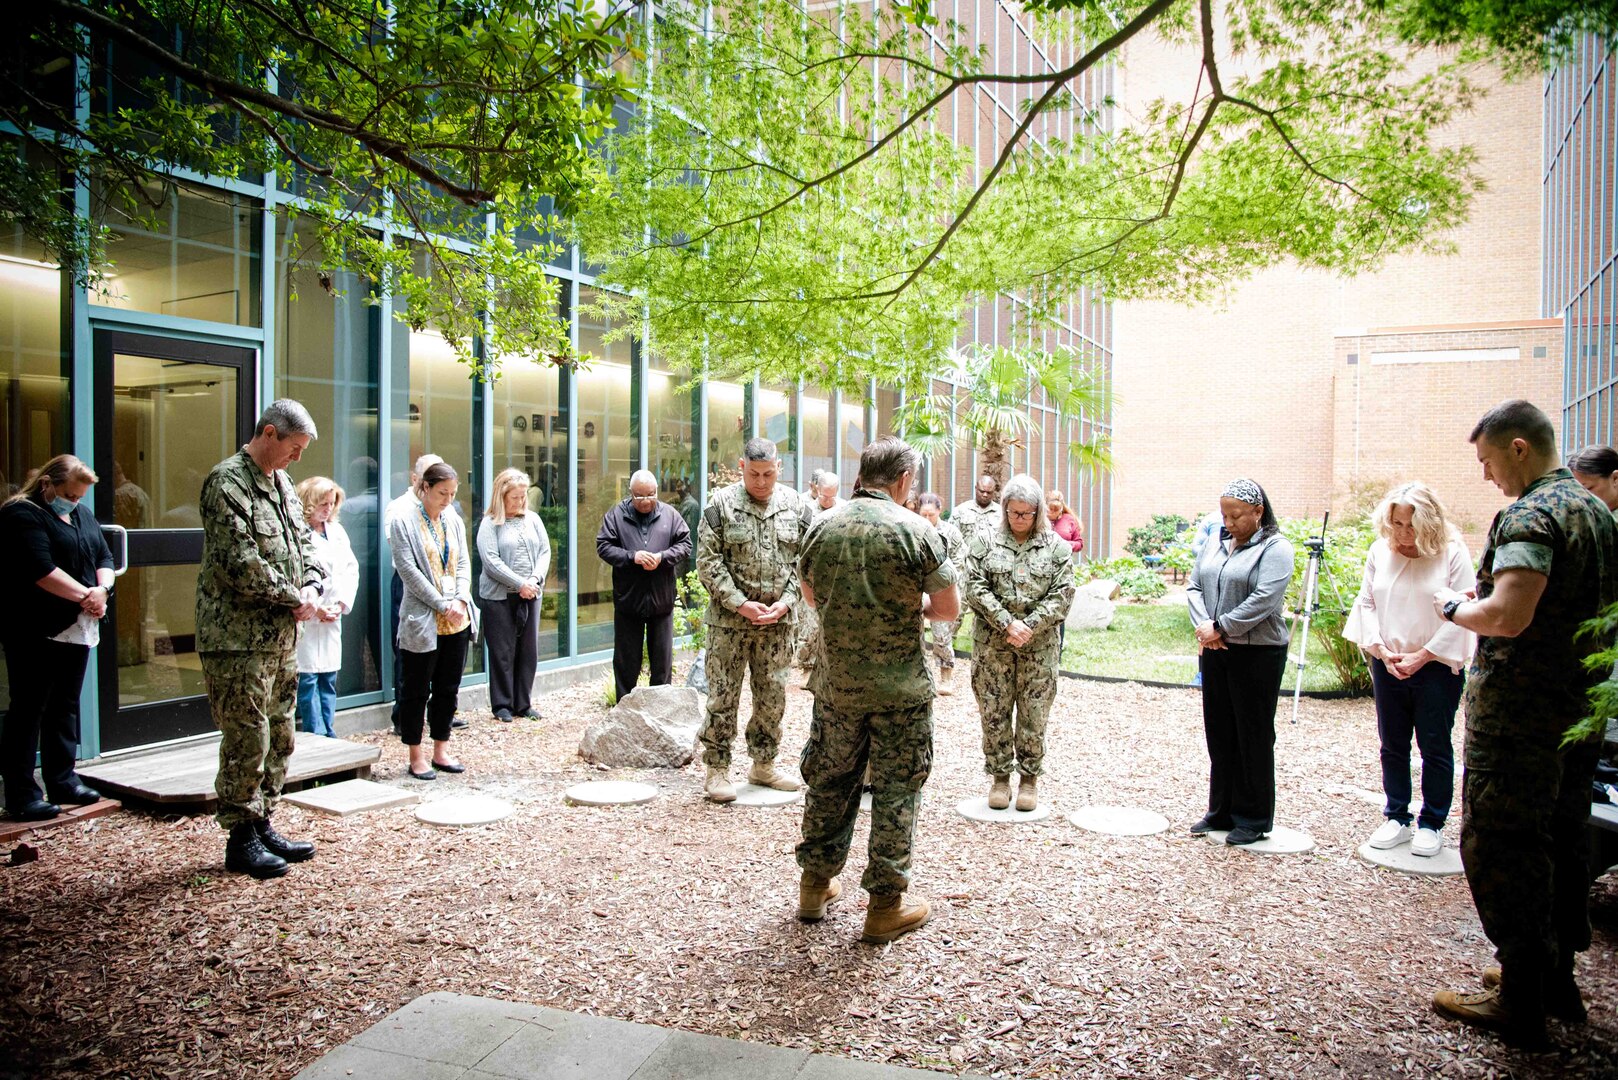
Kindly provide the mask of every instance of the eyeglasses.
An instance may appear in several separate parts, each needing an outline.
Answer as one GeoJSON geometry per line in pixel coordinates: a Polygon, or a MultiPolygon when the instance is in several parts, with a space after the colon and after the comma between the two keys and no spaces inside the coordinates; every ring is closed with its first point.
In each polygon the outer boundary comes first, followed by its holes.
{"type": "Polygon", "coordinates": [[[655,494],[645,495],[632,494],[631,497],[632,501],[641,502],[656,501],[657,495],[655,494]]]}
{"type": "Polygon", "coordinates": [[[1027,520],[1035,517],[1036,511],[1020,511],[1008,510],[1007,513],[1010,518],[1021,520],[1027,520]]]}

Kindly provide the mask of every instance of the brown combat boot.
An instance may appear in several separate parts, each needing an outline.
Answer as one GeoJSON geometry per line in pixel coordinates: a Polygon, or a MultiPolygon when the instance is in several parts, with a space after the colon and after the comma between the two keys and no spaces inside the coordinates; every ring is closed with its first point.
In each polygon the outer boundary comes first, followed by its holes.
{"type": "Polygon", "coordinates": [[[819,921],[825,917],[827,906],[841,895],[841,885],[835,877],[829,879],[804,871],[800,879],[798,916],[800,920],[810,922],[819,921]]]}
{"type": "Polygon", "coordinates": [[[904,902],[904,894],[877,895],[872,893],[861,940],[872,944],[886,944],[904,934],[919,928],[927,922],[930,914],[930,907],[925,900],[918,899],[910,903],[904,902]]]}
{"type": "Polygon", "coordinates": [[[954,691],[952,686],[954,671],[954,666],[940,666],[939,674],[938,692],[943,695],[953,695],[954,691]]]}
{"type": "Polygon", "coordinates": [[[720,766],[709,765],[707,769],[707,776],[705,784],[705,795],[711,801],[722,803],[733,802],[737,796],[736,789],[729,779],[728,768],[720,766]]]}
{"type": "Polygon", "coordinates": [[[772,762],[755,762],[751,766],[748,776],[748,783],[758,786],[784,791],[798,791],[801,786],[798,782],[776,772],[772,762]]]}
{"type": "Polygon", "coordinates": [[[1534,1050],[1548,1048],[1549,1042],[1543,1016],[1527,1016],[1516,1013],[1502,1002],[1499,987],[1472,993],[1441,991],[1435,994],[1432,1002],[1434,1010],[1440,1015],[1472,1026],[1494,1031],[1508,1041],[1525,1049],[1534,1050]]]}
{"type": "MultiPolygon", "coordinates": [[[[1548,976],[1544,989],[1544,1005],[1547,1015],[1565,1023],[1578,1025],[1587,1023],[1588,1015],[1582,996],[1572,975],[1548,976]]],[[[1482,983],[1485,989],[1499,988],[1501,981],[1501,969],[1496,966],[1485,969],[1482,975],[1482,983]]]]}
{"type": "Polygon", "coordinates": [[[1027,812],[1034,810],[1038,806],[1037,795],[1037,779],[1034,775],[1020,775],[1015,805],[1018,811],[1027,812]]]}
{"type": "Polygon", "coordinates": [[[993,780],[987,802],[990,809],[995,810],[1002,810],[1008,808],[1011,802],[1010,781],[1009,774],[999,775],[993,775],[993,780]]]}

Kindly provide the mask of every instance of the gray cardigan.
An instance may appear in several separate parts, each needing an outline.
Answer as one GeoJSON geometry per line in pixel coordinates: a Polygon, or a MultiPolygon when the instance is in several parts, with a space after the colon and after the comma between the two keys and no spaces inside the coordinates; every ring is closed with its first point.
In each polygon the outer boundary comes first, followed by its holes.
{"type": "Polygon", "coordinates": [[[437,614],[447,610],[454,600],[465,600],[471,620],[471,639],[477,639],[479,613],[471,592],[471,559],[464,525],[457,513],[448,507],[441,516],[451,548],[458,553],[455,592],[449,596],[440,592],[419,527],[420,513],[398,514],[389,522],[388,535],[393,565],[403,584],[403,597],[400,606],[397,639],[401,650],[417,653],[431,652],[437,649],[437,614]]]}
{"type": "Polygon", "coordinates": [[[1228,553],[1225,541],[1216,539],[1205,545],[1192,571],[1187,592],[1191,621],[1195,627],[1212,618],[1230,645],[1286,645],[1290,639],[1290,628],[1284,616],[1285,596],[1294,572],[1294,552],[1289,542],[1278,533],[1268,537],[1253,536],[1245,545],[1228,553]]]}
{"type": "Polygon", "coordinates": [[[480,519],[476,540],[477,549],[481,562],[478,589],[479,599],[501,602],[528,582],[511,569],[519,546],[526,547],[533,567],[531,578],[541,590],[548,575],[551,552],[547,534],[539,515],[526,511],[521,517],[509,518],[498,526],[486,515],[480,519]]]}

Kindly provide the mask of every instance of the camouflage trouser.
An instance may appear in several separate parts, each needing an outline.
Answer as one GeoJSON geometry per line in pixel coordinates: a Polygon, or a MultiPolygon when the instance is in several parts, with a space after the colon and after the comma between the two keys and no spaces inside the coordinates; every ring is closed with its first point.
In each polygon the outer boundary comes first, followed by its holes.
{"type": "Polygon", "coordinates": [[[1035,641],[1020,649],[994,641],[977,647],[973,660],[971,680],[981,719],[986,772],[991,775],[1007,775],[1015,771],[1026,776],[1041,775],[1047,718],[1057,688],[1057,666],[1056,635],[1051,633],[1048,641],[1035,641]]]}
{"type": "Polygon", "coordinates": [[[801,603],[796,611],[795,664],[806,670],[813,669],[820,649],[820,623],[817,610],[806,603],[801,603]]]}
{"type": "Polygon", "coordinates": [[[1467,878],[1484,931],[1496,948],[1502,971],[1502,993],[1514,1011],[1543,1014],[1543,981],[1553,974],[1572,973],[1574,954],[1589,948],[1592,934],[1587,909],[1589,886],[1587,821],[1589,816],[1591,783],[1600,743],[1579,745],[1559,752],[1549,749],[1526,751],[1520,744],[1492,749],[1487,738],[1469,732],[1468,764],[1463,781],[1463,814],[1460,849],[1467,878]],[[1480,769],[1473,762],[1495,766],[1480,769]]]}
{"type": "Polygon", "coordinates": [[[801,771],[807,786],[801,841],[796,850],[798,864],[804,870],[830,879],[844,867],[859,811],[863,775],[869,762],[872,778],[872,809],[867,865],[860,886],[875,895],[893,895],[908,889],[914,832],[921,790],[929,775],[932,758],[931,701],[905,710],[871,713],[840,713],[815,701],[810,736],[802,754],[801,771]]]}
{"type": "Polygon", "coordinates": [[[294,652],[285,653],[241,652],[202,653],[200,657],[213,719],[222,734],[215,788],[217,796],[216,820],[224,829],[269,816],[281,796],[288,759],[293,752],[295,736],[294,713],[297,672],[294,652]]]}
{"type": "Polygon", "coordinates": [[[955,660],[954,640],[960,625],[959,619],[951,621],[929,621],[926,625],[927,630],[924,636],[924,643],[928,651],[934,655],[941,668],[953,668],[955,660]]]}
{"type": "Polygon", "coordinates": [[[752,713],[745,731],[749,755],[755,763],[773,762],[779,751],[787,675],[790,664],[794,629],[792,625],[779,625],[745,629],[709,627],[705,666],[709,687],[706,720],[699,737],[704,747],[703,760],[707,765],[729,766],[737,725],[737,712],[744,675],[751,673],[752,713]]]}

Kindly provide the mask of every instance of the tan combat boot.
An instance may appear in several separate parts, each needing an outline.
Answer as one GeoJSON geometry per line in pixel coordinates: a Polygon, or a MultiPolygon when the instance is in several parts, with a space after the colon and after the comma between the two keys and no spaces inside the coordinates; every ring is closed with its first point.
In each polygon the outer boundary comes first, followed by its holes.
{"type": "Polygon", "coordinates": [[[804,871],[800,879],[798,916],[800,920],[811,922],[818,921],[824,918],[827,906],[841,895],[841,885],[835,877],[829,879],[804,871]]]}
{"type": "Polygon", "coordinates": [[[904,894],[878,895],[872,894],[861,940],[868,943],[883,944],[891,942],[903,934],[919,928],[927,922],[930,914],[930,906],[922,898],[906,904],[904,894]]]}
{"type": "Polygon", "coordinates": [[[784,791],[798,791],[801,786],[798,782],[776,772],[772,762],[759,762],[755,761],[749,770],[747,782],[754,785],[784,791]]]}
{"type": "Polygon", "coordinates": [[[993,810],[1002,810],[1008,808],[1011,802],[1009,774],[993,775],[993,781],[988,798],[988,807],[993,810]]]}
{"type": "Polygon", "coordinates": [[[1037,777],[1030,775],[1021,775],[1015,804],[1017,811],[1028,812],[1037,808],[1037,777]]]}
{"type": "Polygon", "coordinates": [[[720,766],[709,765],[707,771],[707,778],[705,784],[705,795],[709,800],[719,803],[728,803],[734,801],[737,796],[736,789],[729,779],[728,768],[720,766]]]}
{"type": "Polygon", "coordinates": [[[938,692],[943,695],[953,695],[954,691],[952,685],[954,670],[954,666],[941,666],[939,670],[939,677],[938,692]]]}

